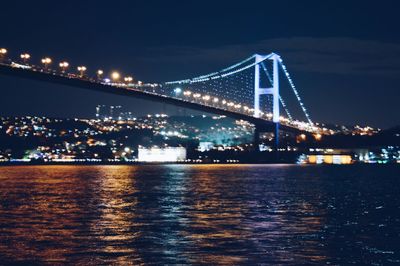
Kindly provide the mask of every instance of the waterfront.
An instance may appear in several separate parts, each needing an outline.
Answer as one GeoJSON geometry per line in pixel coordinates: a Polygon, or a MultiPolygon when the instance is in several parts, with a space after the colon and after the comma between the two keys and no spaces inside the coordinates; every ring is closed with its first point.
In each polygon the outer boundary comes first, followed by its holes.
{"type": "Polygon", "coordinates": [[[112,263],[116,265],[143,264],[253,264],[260,263],[297,265],[302,264],[394,264],[400,262],[400,167],[393,165],[308,166],[286,165],[161,165],[135,166],[21,166],[0,168],[0,260],[5,264],[20,263],[31,264],[72,264],[95,265],[112,263]]]}

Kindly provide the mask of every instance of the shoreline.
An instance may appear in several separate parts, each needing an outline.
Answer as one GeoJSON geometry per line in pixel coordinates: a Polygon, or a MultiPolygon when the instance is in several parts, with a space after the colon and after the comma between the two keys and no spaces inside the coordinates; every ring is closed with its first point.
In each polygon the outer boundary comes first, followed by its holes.
{"type": "Polygon", "coordinates": [[[133,162],[135,163],[127,162],[107,162],[102,163],[98,162],[65,162],[41,163],[33,162],[35,163],[29,162],[12,162],[6,163],[2,162],[4,163],[0,163],[0,167],[3,166],[41,166],[64,165],[72,165],[70,166],[79,165],[107,166],[110,165],[128,165],[126,166],[133,165],[211,165],[209,164],[216,165],[239,165],[252,164],[250,165],[273,164],[277,165],[279,164],[298,165],[297,163],[289,162],[231,162],[233,163],[225,162],[218,162],[220,163],[212,162],[133,162]]]}
{"type": "Polygon", "coordinates": [[[106,163],[92,162],[56,162],[52,163],[22,162],[12,162],[6,163],[2,162],[4,163],[0,163],[0,167],[17,166],[111,166],[115,165],[130,166],[135,166],[158,165],[286,165],[315,166],[322,165],[327,166],[358,165],[400,165],[400,162],[396,163],[395,162],[389,163],[368,163],[356,162],[349,164],[333,164],[323,163],[319,164],[305,163],[302,164],[290,162],[233,162],[235,163],[221,162],[217,163],[213,162],[136,162],[132,163],[126,162],[110,162],[106,163]]]}

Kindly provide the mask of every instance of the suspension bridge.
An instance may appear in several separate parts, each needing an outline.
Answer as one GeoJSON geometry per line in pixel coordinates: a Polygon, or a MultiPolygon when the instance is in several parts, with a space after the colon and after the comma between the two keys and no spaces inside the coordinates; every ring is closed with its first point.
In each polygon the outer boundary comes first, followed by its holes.
{"type": "Polygon", "coordinates": [[[278,146],[279,130],[299,134],[303,133],[312,134],[324,132],[314,124],[301,98],[298,90],[281,57],[275,53],[264,55],[256,54],[221,70],[187,79],[157,83],[146,83],[135,81],[130,77],[122,78],[119,73],[112,73],[110,78],[104,77],[102,70],[97,70],[97,77],[89,77],[86,73],[86,67],[82,66],[77,67],[79,73],[68,72],[69,65],[66,61],[59,64],[60,69],[56,70],[48,68],[52,61],[49,57],[42,59],[43,66],[29,64],[26,59],[30,59],[30,54],[21,54],[22,62],[4,58],[0,58],[0,74],[49,82],[103,92],[122,95],[154,101],[204,112],[226,116],[238,120],[247,121],[255,126],[256,140],[261,132],[274,132],[278,146]],[[285,79],[303,113],[304,121],[294,118],[280,92],[280,85],[285,79]]]}

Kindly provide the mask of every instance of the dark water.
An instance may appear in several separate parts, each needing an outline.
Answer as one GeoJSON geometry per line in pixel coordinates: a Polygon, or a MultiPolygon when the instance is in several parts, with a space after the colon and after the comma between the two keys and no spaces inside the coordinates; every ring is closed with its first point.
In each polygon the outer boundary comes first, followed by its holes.
{"type": "Polygon", "coordinates": [[[172,166],[48,166],[0,167],[0,264],[56,265],[60,264],[83,265],[192,264],[215,265],[253,265],[260,264],[283,265],[320,264],[343,265],[391,265],[400,264],[400,166],[393,166],[234,166],[220,165],[188,166],[176,165],[172,166]]]}

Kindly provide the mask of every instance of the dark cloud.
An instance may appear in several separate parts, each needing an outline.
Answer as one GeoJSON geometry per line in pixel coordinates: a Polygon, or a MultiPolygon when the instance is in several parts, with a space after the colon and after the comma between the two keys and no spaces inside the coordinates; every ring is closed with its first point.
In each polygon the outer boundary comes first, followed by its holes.
{"type": "Polygon", "coordinates": [[[209,66],[223,66],[224,64],[233,63],[255,53],[267,54],[271,52],[276,52],[280,54],[287,63],[291,70],[312,73],[318,73],[348,75],[371,75],[391,77],[400,77],[400,45],[393,43],[347,38],[318,38],[296,37],[294,38],[281,38],[265,40],[249,44],[239,45],[230,45],[210,48],[178,46],[158,47],[153,47],[148,49],[147,55],[155,55],[157,56],[141,58],[143,61],[173,65],[186,65],[190,64],[203,66],[204,71],[212,71],[217,69],[209,69],[209,66]]]}

